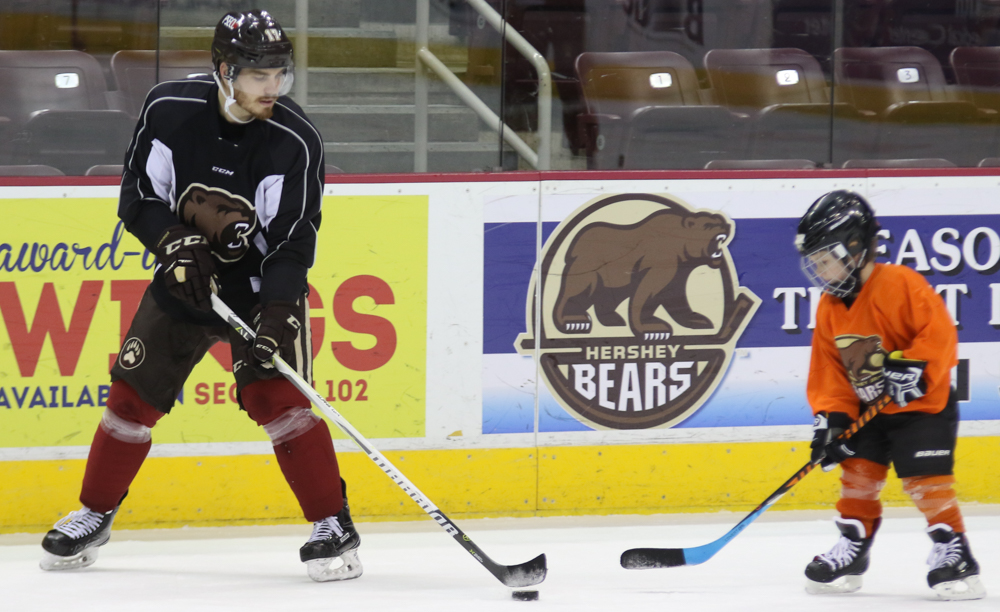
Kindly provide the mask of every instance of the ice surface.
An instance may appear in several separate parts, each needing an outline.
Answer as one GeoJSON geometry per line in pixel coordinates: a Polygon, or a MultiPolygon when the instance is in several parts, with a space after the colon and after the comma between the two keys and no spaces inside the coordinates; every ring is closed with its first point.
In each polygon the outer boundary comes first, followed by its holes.
{"type": "Polygon", "coordinates": [[[716,539],[742,518],[743,514],[466,520],[457,522],[493,559],[501,563],[521,563],[544,551],[548,557],[549,577],[540,587],[540,601],[514,601],[505,588],[430,520],[415,523],[359,523],[365,574],[355,581],[317,584],[308,579],[296,552],[310,533],[310,526],[258,527],[115,532],[92,567],[70,572],[43,572],[38,568],[41,534],[0,536],[0,609],[5,611],[114,612],[185,612],[231,610],[374,612],[565,611],[661,610],[666,611],[841,611],[855,605],[887,612],[953,609],[964,611],[1000,609],[1000,507],[986,507],[966,518],[972,550],[981,564],[987,599],[954,603],[938,602],[926,584],[926,561],[931,545],[921,518],[906,514],[886,517],[873,549],[872,563],[860,593],[811,597],[804,592],[803,568],[814,555],[829,550],[838,535],[828,513],[769,512],[703,566],[639,571],[626,571],[617,564],[622,550],[644,546],[678,547],[700,545],[716,539]]]}

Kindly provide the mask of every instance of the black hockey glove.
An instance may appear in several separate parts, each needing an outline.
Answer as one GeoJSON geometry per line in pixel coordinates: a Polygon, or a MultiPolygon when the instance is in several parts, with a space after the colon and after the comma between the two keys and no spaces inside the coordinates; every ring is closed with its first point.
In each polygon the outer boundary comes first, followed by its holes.
{"type": "Polygon", "coordinates": [[[847,414],[842,412],[835,412],[829,413],[822,411],[814,415],[813,438],[811,445],[811,461],[820,463],[823,471],[830,471],[839,463],[855,455],[855,447],[851,439],[840,441],[836,439],[849,428],[853,422],[847,414]]]}
{"type": "Polygon", "coordinates": [[[921,360],[903,358],[902,351],[895,351],[885,358],[883,365],[884,369],[885,391],[895,403],[904,408],[910,401],[923,397],[926,391],[926,382],[921,378],[928,362],[921,360]]]}
{"type": "Polygon", "coordinates": [[[273,356],[277,354],[287,359],[294,351],[294,343],[301,327],[299,307],[293,302],[274,301],[263,307],[259,305],[254,307],[251,316],[257,335],[255,341],[249,348],[246,361],[258,377],[267,379],[276,377],[280,375],[273,363],[273,356]]]}
{"type": "Polygon", "coordinates": [[[166,287],[171,294],[196,309],[204,311],[212,311],[210,295],[217,291],[216,265],[207,239],[195,229],[184,225],[178,225],[168,228],[155,247],[155,254],[162,265],[166,287]]]}

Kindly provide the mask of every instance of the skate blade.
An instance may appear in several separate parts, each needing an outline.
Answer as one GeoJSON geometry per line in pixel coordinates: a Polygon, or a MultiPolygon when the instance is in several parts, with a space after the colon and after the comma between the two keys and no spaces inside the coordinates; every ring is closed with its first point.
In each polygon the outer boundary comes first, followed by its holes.
{"type": "Polygon", "coordinates": [[[816,595],[827,594],[852,593],[861,589],[862,585],[862,575],[847,575],[839,578],[829,583],[823,583],[817,582],[807,579],[806,588],[807,593],[816,595]]]}
{"type": "Polygon", "coordinates": [[[982,584],[978,575],[973,575],[961,580],[940,583],[932,587],[939,599],[948,600],[968,600],[981,599],[986,596],[985,588],[982,584]]]}
{"type": "Polygon", "coordinates": [[[337,581],[355,579],[362,575],[363,569],[357,548],[343,553],[340,557],[310,560],[306,562],[308,576],[313,580],[318,582],[337,581]],[[342,563],[331,570],[330,565],[337,559],[342,563]]]}
{"type": "Polygon", "coordinates": [[[90,548],[86,549],[75,555],[69,556],[58,556],[43,550],[43,557],[39,564],[41,569],[47,571],[59,571],[85,568],[91,565],[97,560],[99,549],[95,546],[90,548]]]}

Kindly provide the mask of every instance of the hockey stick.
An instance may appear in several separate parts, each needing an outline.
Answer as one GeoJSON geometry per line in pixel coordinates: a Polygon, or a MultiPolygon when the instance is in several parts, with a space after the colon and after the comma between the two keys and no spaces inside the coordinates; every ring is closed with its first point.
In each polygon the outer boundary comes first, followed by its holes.
{"type": "MultiPolygon", "coordinates": [[[[376,465],[468,552],[502,583],[509,587],[525,587],[541,583],[547,574],[546,559],[544,553],[524,564],[508,566],[496,563],[462,531],[388,460],[377,451],[361,433],[357,430],[279,356],[274,356],[275,367],[326,416],[356,443],[376,465]]],[[[211,298],[214,311],[230,325],[247,341],[252,341],[257,335],[220,299],[213,293],[211,298]]]]}
{"type": "MultiPolygon", "coordinates": [[[[622,553],[620,563],[626,569],[649,569],[701,564],[707,561],[782,497],[787,492],[814,469],[820,463],[820,459],[808,462],[741,521],[720,538],[708,544],[689,548],[643,548],[629,549],[622,553]]],[[[856,434],[858,430],[874,418],[890,401],[888,396],[884,396],[877,403],[872,404],[837,440],[847,440],[856,434]]]]}

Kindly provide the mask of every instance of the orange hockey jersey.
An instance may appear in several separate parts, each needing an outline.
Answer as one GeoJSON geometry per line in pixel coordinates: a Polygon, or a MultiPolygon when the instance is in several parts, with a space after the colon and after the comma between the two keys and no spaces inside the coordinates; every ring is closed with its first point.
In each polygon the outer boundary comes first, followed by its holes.
{"type": "Polygon", "coordinates": [[[844,412],[856,420],[862,402],[873,402],[881,393],[883,384],[881,367],[884,356],[901,349],[905,358],[925,360],[927,365],[923,375],[927,388],[924,396],[908,403],[905,409],[892,402],[884,408],[885,413],[917,411],[937,413],[945,407],[951,387],[951,370],[957,363],[957,331],[943,301],[923,276],[904,265],[877,264],[850,308],[840,299],[827,294],[823,294],[817,309],[807,389],[807,397],[813,411],[844,412]]]}

